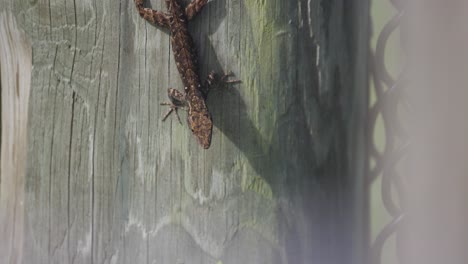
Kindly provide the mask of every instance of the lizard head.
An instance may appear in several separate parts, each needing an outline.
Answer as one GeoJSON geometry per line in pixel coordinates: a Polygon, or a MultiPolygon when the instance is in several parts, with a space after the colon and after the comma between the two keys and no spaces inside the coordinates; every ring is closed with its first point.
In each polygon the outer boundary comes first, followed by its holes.
{"type": "Polygon", "coordinates": [[[198,143],[205,149],[207,149],[210,147],[212,134],[212,129],[213,125],[211,115],[208,110],[203,100],[200,104],[189,104],[189,108],[187,118],[189,126],[198,143]]]}

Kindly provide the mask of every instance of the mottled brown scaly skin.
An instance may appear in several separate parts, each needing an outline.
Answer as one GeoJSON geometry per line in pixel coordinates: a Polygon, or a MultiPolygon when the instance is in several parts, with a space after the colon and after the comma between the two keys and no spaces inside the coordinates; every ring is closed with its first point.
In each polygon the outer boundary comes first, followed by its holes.
{"type": "Polygon", "coordinates": [[[188,106],[188,111],[187,120],[192,132],[201,146],[206,149],[210,147],[212,134],[213,122],[205,101],[206,94],[203,89],[200,80],[197,70],[197,58],[193,46],[193,42],[187,27],[187,22],[197,14],[207,2],[207,0],[193,0],[184,10],[176,0],[165,0],[168,11],[168,14],[158,11],[143,7],[143,0],[135,0],[136,6],[141,16],[147,20],[157,25],[169,28],[171,35],[171,42],[176,64],[184,85],[184,98],[173,98],[174,91],[169,90],[169,96],[172,102],[175,100],[179,102],[179,106],[188,106]]]}

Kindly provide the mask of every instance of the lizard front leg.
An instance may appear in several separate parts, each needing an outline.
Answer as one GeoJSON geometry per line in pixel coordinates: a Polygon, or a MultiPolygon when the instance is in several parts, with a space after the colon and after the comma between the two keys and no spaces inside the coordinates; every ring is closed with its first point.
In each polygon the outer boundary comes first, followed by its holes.
{"type": "Polygon", "coordinates": [[[242,81],[240,80],[228,80],[229,77],[233,75],[233,73],[229,72],[220,77],[218,77],[220,76],[213,71],[208,74],[208,76],[202,88],[201,86],[201,91],[203,94],[205,98],[206,98],[210,90],[219,85],[230,84],[240,83],[242,81]]]}
{"type": "Polygon", "coordinates": [[[178,113],[178,108],[186,107],[187,106],[187,102],[185,98],[185,94],[175,89],[169,87],[168,91],[168,95],[170,102],[164,102],[160,104],[162,105],[166,105],[170,107],[168,111],[164,116],[162,120],[165,121],[172,112],[175,112],[176,115],[180,124],[182,124],[180,117],[178,113]]]}
{"type": "Polygon", "coordinates": [[[143,1],[145,0],[134,0],[136,6],[141,17],[150,22],[157,25],[162,26],[160,27],[170,28],[170,16],[162,12],[148,8],[143,7],[143,1]]]}
{"type": "Polygon", "coordinates": [[[206,4],[207,4],[208,0],[193,0],[187,7],[186,6],[185,13],[188,19],[189,20],[193,19],[201,10],[206,4]]]}

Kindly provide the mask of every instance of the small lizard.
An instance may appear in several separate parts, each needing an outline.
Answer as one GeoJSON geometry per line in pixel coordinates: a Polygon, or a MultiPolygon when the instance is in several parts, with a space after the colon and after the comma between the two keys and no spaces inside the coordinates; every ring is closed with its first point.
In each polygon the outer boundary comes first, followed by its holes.
{"type": "Polygon", "coordinates": [[[197,59],[192,39],[188,31],[187,22],[195,17],[207,3],[209,0],[193,0],[185,9],[180,5],[177,0],[165,0],[168,11],[167,13],[143,7],[143,0],[134,0],[140,16],[146,20],[161,27],[168,28],[170,32],[170,39],[177,68],[181,76],[184,86],[184,93],[172,88],[168,88],[168,96],[171,102],[169,103],[163,103],[160,105],[167,105],[171,108],[163,118],[163,122],[172,112],[175,112],[180,123],[181,123],[177,110],[182,107],[187,108],[187,122],[198,142],[204,149],[209,149],[211,142],[213,124],[211,115],[206,104],[206,98],[211,87],[217,82],[232,83],[239,82],[238,80],[228,81],[226,79],[230,74],[225,75],[219,79],[215,73],[211,72],[202,86],[197,70],[197,59]]]}

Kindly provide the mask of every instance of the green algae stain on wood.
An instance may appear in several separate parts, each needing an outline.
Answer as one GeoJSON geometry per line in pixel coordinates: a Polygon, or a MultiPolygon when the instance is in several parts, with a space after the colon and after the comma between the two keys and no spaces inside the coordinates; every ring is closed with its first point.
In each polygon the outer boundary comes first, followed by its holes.
{"type": "Polygon", "coordinates": [[[263,178],[259,177],[252,177],[250,181],[248,183],[244,183],[242,186],[243,191],[250,190],[255,192],[270,200],[273,199],[273,193],[271,187],[263,178]]]}
{"type": "MultiPolygon", "coordinates": [[[[292,41],[290,32],[294,30],[288,21],[288,15],[285,10],[281,11],[275,9],[282,2],[274,1],[245,0],[245,11],[249,27],[250,35],[246,35],[250,40],[243,51],[242,60],[243,65],[247,65],[247,73],[243,75],[249,79],[245,84],[246,94],[251,95],[250,101],[248,105],[252,120],[257,126],[258,130],[265,140],[261,142],[263,151],[267,151],[270,147],[272,135],[276,125],[275,122],[282,113],[287,108],[285,99],[278,96],[281,92],[280,90],[287,88],[285,85],[288,77],[286,72],[282,72],[283,64],[282,58],[288,50],[288,43],[292,41]]],[[[296,65],[287,65],[293,69],[296,65]]]]}
{"type": "MultiPolygon", "coordinates": [[[[282,57],[290,42],[295,40],[290,38],[292,30],[286,9],[278,11],[276,7],[283,4],[277,1],[245,0],[244,5],[244,14],[247,34],[242,35],[245,48],[241,50],[241,63],[244,67],[242,91],[249,117],[258,134],[252,141],[255,146],[250,148],[251,152],[243,153],[249,158],[249,162],[255,171],[249,169],[243,174],[242,185],[243,190],[251,190],[265,197],[274,198],[271,183],[264,178],[275,176],[266,174],[278,173],[273,169],[279,161],[274,159],[279,154],[272,154],[273,145],[273,137],[276,132],[279,118],[286,113],[289,103],[289,99],[279,95],[286,94],[285,90],[289,89],[287,72],[282,71],[284,67],[282,57]]],[[[297,66],[293,65],[289,66],[293,68],[297,66]]]]}

